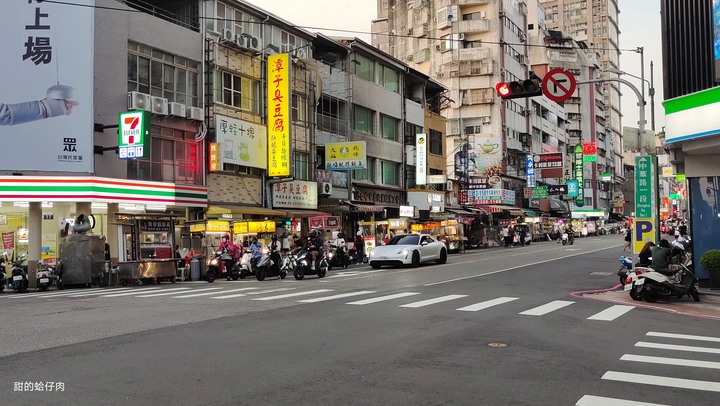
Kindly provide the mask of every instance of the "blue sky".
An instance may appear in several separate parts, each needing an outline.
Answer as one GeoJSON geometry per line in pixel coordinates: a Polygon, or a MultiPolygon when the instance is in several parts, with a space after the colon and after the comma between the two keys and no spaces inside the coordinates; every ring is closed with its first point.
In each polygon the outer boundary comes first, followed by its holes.
{"type": "MultiPolygon", "coordinates": [[[[661,131],[664,124],[664,111],[662,107],[662,56],[660,34],[660,0],[619,0],[620,48],[625,49],[644,48],[645,70],[645,78],[650,81],[650,61],[654,61],[654,74],[656,125],[656,131],[661,131]]],[[[370,21],[376,17],[377,0],[355,0],[349,1],[327,0],[249,0],[254,4],[295,24],[304,26],[346,29],[362,32],[370,32],[370,21]]],[[[634,92],[625,85],[620,85],[624,96],[622,100],[623,126],[637,127],[638,114],[639,110],[634,92]]],[[[640,54],[626,50],[620,57],[621,70],[640,77],[640,54]]],[[[327,35],[345,36],[356,36],[370,42],[370,34],[349,34],[326,30],[327,35]]],[[[647,123],[646,128],[650,130],[650,101],[647,87],[645,91],[647,101],[646,116],[647,123]]],[[[624,77],[640,88],[640,80],[629,77],[624,77]]],[[[322,30],[308,29],[313,32],[322,30]]]]}

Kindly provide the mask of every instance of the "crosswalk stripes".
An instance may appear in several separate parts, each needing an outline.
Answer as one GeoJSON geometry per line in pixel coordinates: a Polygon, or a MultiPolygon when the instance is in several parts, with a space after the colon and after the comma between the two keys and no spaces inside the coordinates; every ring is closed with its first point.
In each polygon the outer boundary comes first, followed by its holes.
{"type": "Polygon", "coordinates": [[[547,304],[539,306],[535,308],[519,313],[520,315],[524,315],[541,316],[564,307],[568,306],[573,304],[575,302],[569,301],[565,301],[557,300],[547,304]]]}
{"type": "Polygon", "coordinates": [[[576,404],[576,406],[668,406],[670,405],[625,400],[621,399],[588,395],[584,395],[576,404]]]}
{"type": "Polygon", "coordinates": [[[588,317],[588,320],[592,320],[611,321],[623,315],[633,309],[636,306],[619,305],[615,305],[598,313],[592,316],[588,317]]]}
{"type": "Polygon", "coordinates": [[[502,304],[514,301],[520,298],[508,297],[501,297],[498,298],[482,302],[460,308],[455,310],[462,311],[474,312],[478,311],[502,304]]]}
{"type": "MultiPolygon", "coordinates": [[[[173,299],[181,299],[204,298],[214,300],[226,300],[254,296],[258,297],[251,299],[264,301],[293,298],[293,297],[330,292],[332,289],[311,290],[307,293],[299,291],[289,294],[266,296],[271,293],[294,291],[299,285],[270,288],[270,284],[266,290],[257,286],[227,289],[233,285],[202,287],[207,284],[187,285],[183,284],[179,286],[175,285],[171,288],[165,287],[142,287],[100,288],[66,291],[55,291],[12,296],[13,297],[34,297],[40,299],[94,297],[98,299],[123,297],[152,298],[159,297],[173,299]]],[[[472,303],[455,309],[457,311],[476,312],[520,300],[516,297],[499,297],[476,303],[472,303]]],[[[398,308],[415,309],[470,297],[464,294],[450,294],[399,305],[398,308]]],[[[586,318],[595,321],[612,321],[634,309],[634,306],[614,305],[586,318]]],[[[556,300],[518,313],[524,315],[542,316],[576,303],[571,301],[556,300]]],[[[368,305],[422,294],[418,292],[401,292],[344,303],[350,305],[368,305]]],[[[352,291],[296,301],[300,303],[315,303],[377,293],[374,291],[352,291]]],[[[705,337],[685,335],[671,335],[666,337],[700,340],[710,340],[705,337]]],[[[662,337],[661,333],[651,333],[647,335],[657,334],[662,337]]]]}
{"type": "Polygon", "coordinates": [[[357,292],[352,292],[317,298],[300,300],[297,302],[302,303],[313,303],[338,299],[345,298],[349,297],[375,293],[375,291],[355,291],[357,292]]]}
{"type": "Polygon", "coordinates": [[[664,357],[647,356],[641,355],[625,354],[620,359],[624,361],[630,361],[646,363],[680,366],[714,369],[720,369],[720,362],[706,361],[701,361],[689,359],[685,359],[664,357]]]}
{"type": "MultiPolygon", "coordinates": [[[[683,345],[644,341],[640,341],[635,344],[635,347],[659,351],[663,356],[625,354],[619,359],[623,361],[668,366],[661,370],[674,376],[663,376],[647,374],[625,372],[617,370],[606,371],[602,376],[602,380],[617,382],[632,382],[635,388],[632,392],[634,396],[643,397],[643,385],[656,386],[666,388],[701,391],[706,392],[720,393],[720,382],[685,378],[676,374],[684,373],[690,368],[698,368],[716,370],[720,370],[720,362],[706,359],[700,360],[668,357],[668,350],[715,355],[720,353],[720,347],[711,347],[691,345],[683,345]]],[[[621,405],[660,405],[653,403],[645,403],[622,399],[606,398],[589,394],[582,397],[576,404],[580,406],[621,405]]],[[[720,343],[720,337],[715,337],[659,332],[648,332],[645,336],[669,340],[686,340],[707,343],[720,343]]],[[[692,396],[688,395],[687,403],[692,404],[692,396]]]]}
{"type": "Polygon", "coordinates": [[[333,290],[330,289],[318,289],[318,290],[290,293],[288,294],[272,296],[252,299],[258,301],[264,301],[280,299],[305,295],[309,295],[319,293],[329,292],[333,290]]]}
{"type": "Polygon", "coordinates": [[[720,382],[704,381],[692,379],[675,378],[652,375],[611,371],[607,371],[601,379],[625,382],[632,382],[635,384],[645,384],[668,387],[673,387],[683,389],[689,389],[705,391],[720,392],[720,382]]]}
{"type": "Polygon", "coordinates": [[[401,305],[398,307],[407,308],[418,308],[434,304],[466,297],[468,295],[449,295],[440,297],[426,300],[412,303],[401,305]]]}
{"type": "MultiPolygon", "coordinates": [[[[39,298],[56,297],[67,296],[78,293],[78,291],[52,291],[54,292],[32,293],[28,293],[8,295],[7,297],[11,299],[32,298],[39,298]]],[[[99,288],[89,289],[83,290],[83,292],[98,291],[107,291],[107,289],[99,288]]]]}
{"type": "Polygon", "coordinates": [[[372,298],[358,301],[349,302],[345,304],[352,305],[365,305],[394,299],[411,296],[421,294],[416,292],[405,292],[401,293],[372,298]]]}

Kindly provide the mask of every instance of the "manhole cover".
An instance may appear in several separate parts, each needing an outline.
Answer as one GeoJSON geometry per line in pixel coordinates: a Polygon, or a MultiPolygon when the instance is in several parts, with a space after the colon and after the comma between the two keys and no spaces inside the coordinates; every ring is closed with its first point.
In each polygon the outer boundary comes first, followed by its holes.
{"type": "Polygon", "coordinates": [[[508,346],[508,345],[504,343],[494,342],[493,343],[489,343],[488,346],[494,348],[503,348],[508,346]]]}

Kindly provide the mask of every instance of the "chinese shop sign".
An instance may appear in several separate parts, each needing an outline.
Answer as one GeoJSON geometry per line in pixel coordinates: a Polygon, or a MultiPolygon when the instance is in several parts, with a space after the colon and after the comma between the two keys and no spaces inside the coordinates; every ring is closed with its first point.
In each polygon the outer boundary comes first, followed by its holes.
{"type": "Polygon", "coordinates": [[[290,73],[291,65],[288,53],[268,56],[267,90],[268,110],[268,177],[281,177],[290,175],[290,157],[291,153],[290,144],[290,73]]]}

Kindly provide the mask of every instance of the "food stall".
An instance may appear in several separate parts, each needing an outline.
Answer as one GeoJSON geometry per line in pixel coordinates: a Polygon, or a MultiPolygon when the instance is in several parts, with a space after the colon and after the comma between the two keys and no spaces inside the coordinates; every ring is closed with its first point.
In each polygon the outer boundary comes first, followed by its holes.
{"type": "Polygon", "coordinates": [[[230,234],[230,225],[229,221],[219,220],[206,220],[208,221],[196,222],[189,222],[189,230],[191,235],[192,247],[193,250],[201,253],[207,257],[211,257],[214,253],[214,248],[218,247],[222,241],[222,235],[226,233],[230,234]]]}
{"type": "Polygon", "coordinates": [[[156,284],[163,280],[167,280],[174,283],[176,278],[177,261],[174,257],[174,240],[175,216],[167,215],[137,214],[139,215],[117,213],[116,218],[118,226],[119,256],[118,269],[120,282],[124,285],[131,283],[142,285],[144,280],[152,279],[156,284]]]}
{"type": "Polygon", "coordinates": [[[250,241],[252,237],[257,236],[259,241],[265,246],[270,237],[269,234],[275,233],[276,229],[276,222],[273,220],[251,220],[247,221],[237,221],[233,223],[233,240],[235,244],[246,247],[250,245],[250,241]]]}

